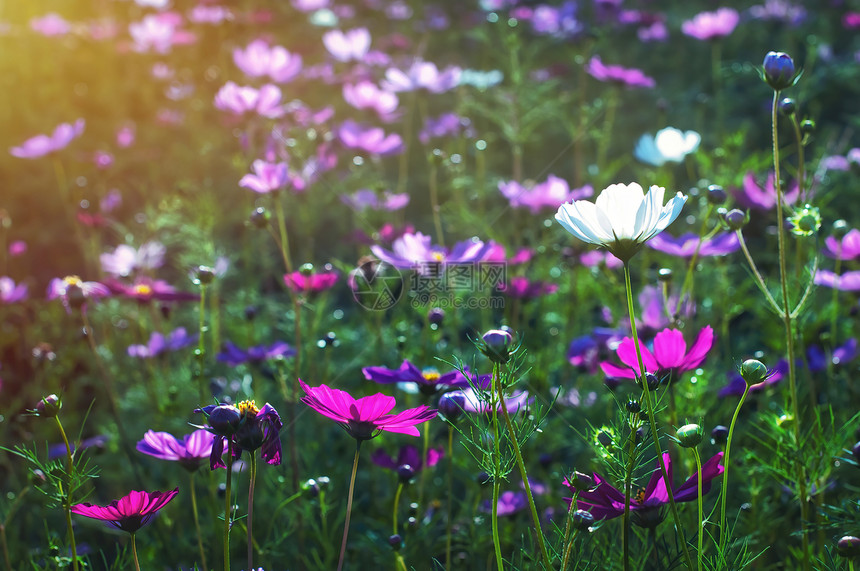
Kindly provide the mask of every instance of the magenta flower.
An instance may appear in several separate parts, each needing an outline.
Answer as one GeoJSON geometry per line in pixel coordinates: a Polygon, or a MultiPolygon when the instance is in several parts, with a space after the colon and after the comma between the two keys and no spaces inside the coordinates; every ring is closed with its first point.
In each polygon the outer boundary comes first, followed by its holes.
{"type": "Polygon", "coordinates": [[[623,267],[623,262],[608,251],[592,250],[582,254],[579,259],[584,266],[592,268],[603,264],[609,269],[617,269],[623,267]]]}
{"type": "Polygon", "coordinates": [[[105,283],[112,293],[119,296],[132,299],[142,303],[153,301],[194,301],[199,299],[199,295],[195,293],[178,291],[164,280],[156,280],[143,276],[138,276],[131,285],[115,279],[108,279],[105,283]]]}
{"type": "MultiPolygon", "coordinates": [[[[774,184],[774,175],[772,171],[768,173],[767,179],[763,188],[756,183],[753,173],[750,171],[744,176],[742,189],[735,192],[735,198],[744,206],[748,208],[753,208],[761,210],[772,210],[776,205],[776,190],[774,184]]],[[[784,203],[789,205],[794,203],[799,198],[799,187],[796,181],[791,188],[783,188],[783,193],[784,203]]]]}
{"type": "Polygon", "coordinates": [[[860,271],[849,271],[842,274],[838,275],[833,272],[825,270],[818,270],[814,278],[814,283],[820,285],[844,291],[860,291],[860,271]]]}
{"type": "MultiPolygon", "coordinates": [[[[642,358],[646,372],[653,373],[661,378],[668,377],[670,383],[678,380],[684,372],[696,369],[703,363],[714,342],[714,335],[711,326],[705,326],[688,352],[682,331],[674,329],[665,329],[656,335],[653,342],[653,352],[640,342],[642,358]]],[[[639,367],[633,340],[626,336],[617,348],[617,354],[624,367],[608,362],[601,363],[601,368],[608,377],[634,379],[639,376],[639,367]]]]}
{"type": "MultiPolygon", "coordinates": [[[[527,495],[524,492],[507,490],[503,492],[499,495],[497,506],[497,515],[502,517],[513,515],[520,511],[524,510],[528,505],[527,495]]],[[[492,500],[485,500],[481,505],[481,511],[488,513],[492,512],[492,500]]]]}
{"type": "Polygon", "coordinates": [[[209,423],[209,427],[201,427],[213,434],[214,438],[210,458],[210,470],[228,467],[222,458],[225,442],[230,444],[233,454],[232,460],[239,459],[243,450],[253,454],[257,449],[261,449],[261,456],[269,465],[281,465],[282,451],[279,435],[282,425],[278,412],[268,403],[258,409],[254,400],[241,401],[237,406],[223,404],[219,405],[210,405],[199,409],[195,409],[194,413],[203,413],[209,423]]]}
{"type": "Polygon", "coordinates": [[[681,29],[684,34],[700,40],[710,40],[727,36],[731,34],[739,22],[739,15],[737,11],[731,8],[723,7],[714,12],[702,12],[696,15],[693,19],[683,22],[681,29]]]}
{"type": "MultiPolygon", "coordinates": [[[[669,503],[669,497],[659,464],[657,468],[652,474],[646,488],[630,499],[630,509],[633,514],[633,522],[643,527],[650,528],[659,524],[663,518],[662,508],[669,503]]],[[[578,492],[577,508],[588,511],[597,519],[612,519],[624,514],[625,494],[611,485],[601,476],[594,472],[593,477],[595,488],[578,492]]],[[[719,452],[702,465],[702,495],[710,491],[712,480],[724,472],[724,468],[720,463],[723,457],[723,452],[719,452]]],[[[698,498],[698,471],[681,485],[673,488],[674,502],[688,502],[698,498]]],[[[663,458],[669,481],[672,481],[672,462],[668,453],[664,453],[663,458]]],[[[564,484],[572,488],[569,482],[565,479],[564,484]]]]}
{"type": "Polygon", "coordinates": [[[420,89],[425,89],[432,93],[443,93],[457,86],[462,70],[458,67],[449,67],[441,72],[434,63],[421,60],[415,60],[408,70],[404,71],[397,68],[389,68],[386,72],[382,87],[389,91],[396,92],[412,91],[420,89]]]}
{"type": "Polygon", "coordinates": [[[38,135],[29,139],[19,146],[10,149],[10,154],[19,158],[33,159],[42,157],[50,153],[64,149],[71,141],[80,136],[83,132],[85,125],[84,119],[79,119],[73,124],[63,123],[56,127],[52,135],[38,135]]]}
{"type": "Polygon", "coordinates": [[[442,374],[435,368],[420,369],[408,360],[404,360],[398,369],[390,369],[379,366],[364,367],[362,371],[366,379],[383,384],[406,383],[414,384],[423,394],[433,394],[441,389],[456,388],[464,388],[469,386],[469,382],[458,369],[442,374]]]}
{"type": "Polygon", "coordinates": [[[343,89],[343,96],[345,101],[351,106],[357,109],[369,109],[375,111],[380,117],[389,118],[399,105],[399,100],[396,94],[379,88],[372,82],[366,80],[353,84],[344,84],[343,89]]]}
{"type": "Polygon", "coordinates": [[[381,197],[371,189],[361,189],[350,195],[341,195],[341,201],[360,213],[368,209],[376,210],[393,211],[399,210],[406,207],[410,201],[410,197],[408,193],[394,194],[387,191],[383,192],[381,197]]]}
{"type": "Polygon", "coordinates": [[[671,324],[670,314],[679,313],[681,318],[688,320],[695,315],[696,307],[694,302],[690,300],[689,296],[685,296],[684,302],[679,305],[679,298],[677,293],[669,294],[668,299],[664,298],[663,289],[651,285],[643,287],[638,299],[641,310],[637,322],[637,327],[643,336],[649,336],[659,330],[664,329],[671,324]]]}
{"type": "Polygon", "coordinates": [[[516,276],[509,279],[509,284],[500,284],[498,289],[506,295],[511,298],[528,300],[554,293],[558,290],[559,285],[540,281],[529,281],[526,277],[516,276]]]}
{"type": "Polygon", "coordinates": [[[280,104],[282,96],[281,89],[272,84],[265,84],[259,90],[249,86],[240,86],[229,80],[225,85],[220,88],[214,99],[214,104],[217,109],[230,112],[236,115],[241,115],[247,113],[255,113],[266,118],[277,118],[283,115],[284,111],[280,104]]]}
{"type": "Polygon", "coordinates": [[[833,236],[829,236],[825,241],[826,249],[825,253],[831,257],[842,260],[849,260],[857,258],[860,254],[860,230],[852,229],[846,233],[842,239],[838,240],[833,236]]]}
{"type": "Polygon", "coordinates": [[[282,46],[269,46],[265,40],[257,39],[250,43],[245,49],[237,48],[233,50],[233,59],[238,68],[249,77],[253,78],[267,76],[277,83],[285,83],[296,77],[302,69],[302,59],[300,55],[291,53],[282,46]]]}
{"type": "Polygon", "coordinates": [[[335,272],[324,272],[307,274],[301,271],[297,271],[290,274],[286,274],[283,276],[286,286],[291,290],[298,293],[308,294],[319,293],[332,288],[337,281],[339,275],[335,272]]]}
{"type": "Polygon", "coordinates": [[[409,466],[416,474],[426,467],[431,467],[436,465],[444,455],[443,448],[428,448],[426,458],[422,460],[421,454],[416,446],[410,444],[406,444],[400,448],[396,459],[392,457],[381,448],[377,449],[371,456],[371,460],[377,465],[384,468],[396,471],[403,466],[409,466]]]}
{"type": "Polygon", "coordinates": [[[157,432],[149,430],[145,433],[143,439],[137,443],[136,448],[140,452],[162,460],[179,462],[183,467],[192,472],[197,470],[205,459],[210,457],[214,440],[214,435],[203,429],[198,429],[189,434],[185,435],[181,441],[167,432],[157,432]]]}
{"type": "Polygon", "coordinates": [[[392,246],[392,250],[387,250],[377,245],[370,247],[373,254],[383,261],[399,269],[413,269],[418,267],[419,271],[428,263],[461,264],[483,261],[493,247],[492,242],[486,244],[479,240],[472,240],[459,242],[449,249],[431,244],[431,237],[418,232],[413,234],[408,233],[395,240],[392,246]]]}
{"type": "Polygon", "coordinates": [[[437,412],[424,405],[395,414],[389,414],[396,404],[395,398],[379,394],[355,399],[344,391],[330,388],[325,385],[312,388],[299,379],[299,382],[306,394],[301,400],[317,412],[337,422],[354,438],[359,442],[371,439],[385,431],[417,436],[421,435],[415,426],[436,417],[437,412]]]}
{"type": "Polygon", "coordinates": [[[368,53],[371,42],[371,36],[369,31],[365,28],[359,28],[344,32],[337,30],[332,30],[324,34],[322,39],[324,45],[327,50],[337,61],[346,62],[353,60],[362,61],[368,53]]]}
{"type": "Polygon", "coordinates": [[[604,65],[598,56],[593,56],[586,66],[586,70],[591,76],[600,81],[613,83],[629,87],[653,88],[656,84],[654,79],[644,74],[641,70],[632,68],[627,68],[617,65],[604,65]]]}
{"type": "MultiPolygon", "coordinates": [[[[658,251],[675,256],[686,258],[693,256],[700,241],[698,235],[693,233],[687,233],[677,238],[672,237],[666,233],[662,233],[649,240],[648,246],[658,251]]],[[[736,234],[727,232],[716,235],[704,240],[698,250],[698,256],[723,256],[734,252],[740,249],[740,243],[736,234]]]]}
{"type": "Polygon", "coordinates": [[[28,296],[28,289],[27,285],[23,283],[15,284],[14,280],[6,276],[0,276],[0,303],[13,303],[26,300],[28,296]]]}
{"type": "Polygon", "coordinates": [[[145,271],[157,269],[163,265],[166,248],[162,243],[154,241],[142,244],[139,249],[126,245],[120,245],[112,252],[107,252],[100,255],[101,266],[104,272],[116,277],[126,277],[139,270],[145,271]]]}
{"type": "Polygon", "coordinates": [[[589,185],[570,191],[567,181],[550,174],[546,181],[542,183],[522,185],[516,181],[501,181],[498,185],[499,191],[506,197],[513,208],[528,208],[532,214],[537,214],[541,209],[546,208],[556,209],[565,203],[590,197],[593,195],[593,188],[589,185]]]}
{"type": "Polygon", "coordinates": [[[131,345],[127,348],[127,353],[130,357],[137,358],[152,358],[164,352],[171,351],[175,351],[191,345],[197,341],[198,335],[188,335],[185,328],[180,327],[171,332],[167,337],[158,332],[153,332],[147,344],[143,345],[139,344],[131,345]]]}
{"type": "Polygon", "coordinates": [[[349,119],[342,123],[337,132],[338,138],[345,147],[355,149],[371,154],[383,155],[395,153],[402,150],[403,143],[400,135],[393,133],[386,135],[383,129],[378,127],[365,127],[349,119]]]}
{"type": "Polygon", "coordinates": [[[133,534],[151,521],[155,514],[174,498],[178,493],[178,488],[167,492],[160,492],[132,491],[127,495],[104,506],[99,506],[88,503],[82,503],[71,506],[71,512],[83,516],[104,521],[117,529],[133,534]]]}
{"type": "Polygon", "coordinates": [[[252,163],[254,174],[245,174],[239,182],[240,187],[251,189],[252,191],[263,194],[279,190],[285,187],[290,180],[288,172],[288,166],[286,162],[273,163],[258,159],[252,163]]]}

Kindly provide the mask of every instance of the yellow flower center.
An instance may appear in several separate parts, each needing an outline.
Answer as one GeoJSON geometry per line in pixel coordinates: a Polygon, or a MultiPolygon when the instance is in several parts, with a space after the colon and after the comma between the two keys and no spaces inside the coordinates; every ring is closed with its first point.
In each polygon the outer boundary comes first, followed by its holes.
{"type": "Polygon", "coordinates": [[[632,499],[635,503],[640,504],[644,503],[645,497],[645,491],[644,489],[640,489],[637,493],[632,499]]]}
{"type": "Polygon", "coordinates": [[[68,276],[64,278],[64,282],[65,282],[67,286],[77,286],[81,287],[82,281],[78,276],[68,276]]]}
{"type": "Polygon", "coordinates": [[[244,415],[249,412],[255,416],[259,411],[254,400],[245,400],[238,403],[237,407],[242,415],[244,415]]]}
{"type": "Polygon", "coordinates": [[[445,258],[444,253],[440,252],[433,252],[431,255],[433,261],[440,262],[444,261],[445,258]]]}
{"type": "Polygon", "coordinates": [[[144,284],[138,284],[133,287],[133,293],[140,295],[149,295],[153,293],[151,286],[144,284]]]}
{"type": "Polygon", "coordinates": [[[441,376],[439,372],[434,368],[429,368],[422,371],[422,375],[424,379],[430,382],[438,381],[441,376]]]}

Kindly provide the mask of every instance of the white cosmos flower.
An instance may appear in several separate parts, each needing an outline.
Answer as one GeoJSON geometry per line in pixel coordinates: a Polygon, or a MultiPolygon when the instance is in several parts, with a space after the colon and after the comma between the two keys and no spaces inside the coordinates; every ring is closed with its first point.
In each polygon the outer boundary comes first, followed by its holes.
{"type": "Polygon", "coordinates": [[[602,191],[594,203],[584,200],[563,204],[554,217],[566,230],[584,242],[604,246],[617,257],[626,263],[641,247],[648,240],[663,230],[678,217],[687,197],[679,192],[663,206],[665,188],[652,185],[647,195],[639,184],[634,182],[630,184],[613,184],[602,191]]]}
{"type": "Polygon", "coordinates": [[[702,137],[695,131],[688,131],[684,132],[672,127],[667,127],[657,132],[653,137],[649,134],[643,135],[639,140],[634,150],[634,156],[641,161],[656,166],[661,166],[667,162],[682,162],[685,156],[697,150],[702,137]]]}

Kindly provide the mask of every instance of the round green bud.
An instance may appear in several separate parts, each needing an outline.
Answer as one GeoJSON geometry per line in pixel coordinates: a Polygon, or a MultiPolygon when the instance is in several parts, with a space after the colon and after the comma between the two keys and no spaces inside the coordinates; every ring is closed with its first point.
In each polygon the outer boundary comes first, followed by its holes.
{"type": "Polygon", "coordinates": [[[740,366],[740,374],[748,386],[756,385],[765,381],[769,377],[769,372],[766,366],[758,360],[752,359],[748,359],[740,366]]]}
{"type": "Polygon", "coordinates": [[[703,428],[697,424],[688,424],[679,428],[676,433],[676,437],[681,446],[687,448],[694,448],[703,440],[703,428]]]}

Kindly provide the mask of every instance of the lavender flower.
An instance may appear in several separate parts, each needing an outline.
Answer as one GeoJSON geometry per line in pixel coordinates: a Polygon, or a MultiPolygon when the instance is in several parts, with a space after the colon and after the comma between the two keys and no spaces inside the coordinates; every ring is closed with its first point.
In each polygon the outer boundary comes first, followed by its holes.
{"type": "Polygon", "coordinates": [[[395,240],[392,246],[392,250],[387,250],[377,245],[372,246],[371,250],[375,256],[399,269],[421,268],[428,263],[460,264],[483,261],[493,246],[493,243],[485,243],[479,240],[474,240],[459,242],[449,249],[431,244],[431,237],[418,232],[414,234],[406,234],[395,240]]]}
{"type": "MultiPolygon", "coordinates": [[[[665,232],[654,237],[648,242],[648,246],[658,251],[675,256],[686,258],[693,256],[700,241],[699,236],[693,233],[686,233],[676,239],[665,232]]],[[[737,235],[733,233],[725,232],[705,239],[698,248],[698,256],[723,256],[735,252],[741,247],[737,235]]]]}
{"type": "MultiPolygon", "coordinates": [[[[753,208],[761,210],[772,210],[776,205],[777,194],[774,184],[774,175],[773,170],[769,172],[764,186],[759,186],[756,182],[754,174],[750,171],[744,176],[742,189],[735,192],[735,197],[740,204],[748,208],[753,208]]],[[[796,181],[790,188],[783,188],[783,196],[784,204],[791,205],[799,198],[799,187],[796,181]]]]}
{"type": "Polygon", "coordinates": [[[197,340],[197,335],[189,335],[184,327],[180,327],[171,332],[167,337],[158,332],[153,332],[147,344],[143,345],[135,344],[128,347],[127,352],[130,357],[139,358],[152,358],[164,352],[171,351],[175,351],[194,344],[197,340]]]}
{"type": "Polygon", "coordinates": [[[825,270],[818,270],[814,278],[814,283],[820,285],[844,291],[860,291],[860,271],[849,271],[842,274],[838,275],[833,272],[825,270]]]}
{"type": "Polygon", "coordinates": [[[641,70],[632,68],[627,68],[617,65],[604,65],[599,56],[593,56],[586,66],[587,73],[596,79],[600,81],[613,83],[627,87],[653,88],[656,84],[653,78],[645,75],[641,70]]]}
{"type": "Polygon", "coordinates": [[[116,277],[126,277],[139,270],[147,271],[159,268],[163,265],[166,248],[162,243],[154,241],[142,244],[139,249],[126,245],[120,245],[112,252],[107,252],[100,255],[101,266],[104,272],[116,277]]]}
{"type": "Polygon", "coordinates": [[[0,276],[0,303],[14,303],[26,300],[28,296],[28,286],[23,283],[15,284],[14,280],[6,276],[0,276]]]}
{"type": "Polygon", "coordinates": [[[365,80],[354,84],[344,84],[343,89],[343,96],[345,101],[351,106],[359,110],[368,109],[373,110],[381,117],[387,119],[391,119],[399,104],[399,99],[395,93],[381,89],[371,82],[365,80]]]}
{"type": "Polygon", "coordinates": [[[539,183],[522,185],[516,181],[501,181],[498,185],[499,191],[506,197],[513,208],[528,208],[532,214],[538,214],[541,209],[547,208],[556,209],[565,203],[590,197],[593,195],[593,189],[589,184],[578,189],[570,190],[567,181],[550,174],[545,182],[539,183]]]}
{"type": "Polygon", "coordinates": [[[223,362],[229,366],[235,367],[243,363],[259,363],[265,360],[290,357],[296,354],[295,350],[286,343],[281,341],[277,341],[270,345],[263,345],[251,347],[244,351],[229,341],[226,341],[223,346],[222,352],[218,354],[216,358],[219,362],[223,362]]]}
{"type": "Polygon", "coordinates": [[[136,447],[138,451],[162,460],[179,462],[184,468],[192,472],[196,471],[205,459],[210,458],[215,436],[205,429],[199,429],[189,434],[185,435],[181,441],[167,432],[157,432],[149,430],[145,433],[143,439],[137,443],[136,447]]]}
{"type": "Polygon", "coordinates": [[[277,86],[270,84],[263,85],[259,90],[249,86],[240,86],[229,80],[217,93],[214,100],[214,104],[217,109],[230,112],[236,115],[241,115],[247,113],[255,113],[266,118],[277,118],[283,115],[283,109],[280,104],[282,96],[281,90],[277,86]]]}
{"type": "Polygon", "coordinates": [[[454,88],[458,85],[461,69],[457,67],[449,67],[441,72],[434,63],[421,60],[415,60],[407,71],[396,68],[390,68],[386,71],[383,87],[389,91],[396,92],[412,91],[424,89],[432,93],[442,93],[454,88]]]}
{"type": "Polygon", "coordinates": [[[332,30],[324,34],[322,40],[326,49],[336,61],[347,62],[352,60],[361,61],[368,55],[371,42],[371,36],[369,31],[365,28],[359,28],[344,32],[337,30],[332,30]]]}
{"type": "Polygon", "coordinates": [[[731,8],[723,7],[714,12],[702,12],[696,15],[693,19],[683,22],[681,29],[685,35],[701,40],[710,40],[727,36],[733,32],[739,21],[739,15],[737,11],[731,8]]]}
{"type": "Polygon", "coordinates": [[[71,141],[80,136],[83,132],[85,125],[84,119],[79,119],[73,124],[63,123],[56,127],[51,135],[38,135],[27,140],[19,146],[14,147],[10,149],[10,154],[19,158],[32,159],[39,158],[48,154],[54,152],[64,149],[71,141]]]}
{"type": "Polygon", "coordinates": [[[381,197],[375,192],[369,189],[361,189],[351,195],[341,195],[341,201],[349,206],[358,212],[362,212],[368,209],[376,210],[393,211],[400,210],[406,207],[410,201],[410,197],[408,193],[394,194],[387,191],[383,192],[381,197]]]}
{"type": "Polygon", "coordinates": [[[351,120],[345,120],[337,131],[338,138],[345,147],[352,149],[357,149],[372,154],[383,155],[395,153],[401,151],[403,143],[401,137],[394,133],[386,135],[382,128],[374,127],[364,127],[351,120]]]}
{"type": "Polygon", "coordinates": [[[269,46],[265,40],[258,39],[251,42],[245,49],[237,48],[233,50],[233,60],[237,67],[249,77],[254,78],[267,76],[277,83],[285,83],[293,79],[302,71],[302,59],[300,55],[291,53],[282,46],[269,46]]]}
{"type": "Polygon", "coordinates": [[[257,193],[264,194],[279,190],[285,187],[290,180],[288,173],[288,166],[286,162],[273,163],[258,159],[253,162],[252,166],[254,173],[244,175],[239,182],[240,187],[247,188],[257,193]]]}
{"type": "Polygon", "coordinates": [[[390,369],[379,366],[364,367],[362,371],[366,379],[383,384],[403,383],[414,384],[423,394],[433,394],[440,390],[455,388],[464,388],[469,386],[469,381],[460,371],[456,370],[442,374],[435,368],[420,369],[408,360],[404,360],[398,369],[390,369]]]}
{"type": "Polygon", "coordinates": [[[474,136],[474,131],[471,126],[471,121],[454,113],[447,112],[434,119],[429,117],[425,120],[425,124],[418,137],[422,144],[428,144],[432,138],[436,138],[451,137],[460,135],[461,133],[468,137],[474,136]]]}

